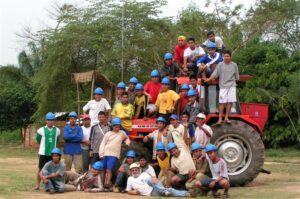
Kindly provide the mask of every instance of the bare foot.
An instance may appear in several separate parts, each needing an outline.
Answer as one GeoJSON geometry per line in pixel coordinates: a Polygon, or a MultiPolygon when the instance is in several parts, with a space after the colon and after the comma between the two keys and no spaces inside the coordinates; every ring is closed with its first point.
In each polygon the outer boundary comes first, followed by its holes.
{"type": "Polygon", "coordinates": [[[37,185],[36,185],[33,190],[39,190],[39,186],[37,185]]]}
{"type": "Polygon", "coordinates": [[[217,120],[219,121],[215,124],[220,125],[222,124],[222,120],[217,120]]]}
{"type": "Polygon", "coordinates": [[[227,124],[232,124],[232,122],[228,119],[226,119],[223,121],[227,124]]]}

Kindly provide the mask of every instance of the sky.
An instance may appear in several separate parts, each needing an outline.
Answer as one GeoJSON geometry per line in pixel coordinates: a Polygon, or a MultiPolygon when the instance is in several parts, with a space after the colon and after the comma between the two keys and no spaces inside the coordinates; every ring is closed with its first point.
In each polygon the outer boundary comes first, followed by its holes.
{"type": "MultiPolygon", "coordinates": [[[[71,3],[76,5],[80,5],[84,0],[0,0],[0,66],[10,64],[18,65],[17,57],[19,53],[23,50],[25,46],[27,41],[17,36],[17,34],[21,34],[25,28],[30,28],[34,32],[43,29],[47,27],[52,27],[56,24],[51,18],[49,11],[53,10],[52,6],[58,1],[60,5],[65,2],[67,3],[71,3]]],[[[187,7],[191,2],[195,2],[198,6],[203,7],[205,0],[168,0],[168,4],[161,8],[164,16],[177,16],[178,12],[183,9],[187,7]]],[[[244,1],[238,0],[233,0],[233,3],[240,3],[244,1]]],[[[248,2],[246,5],[246,7],[250,5],[248,2]]]]}

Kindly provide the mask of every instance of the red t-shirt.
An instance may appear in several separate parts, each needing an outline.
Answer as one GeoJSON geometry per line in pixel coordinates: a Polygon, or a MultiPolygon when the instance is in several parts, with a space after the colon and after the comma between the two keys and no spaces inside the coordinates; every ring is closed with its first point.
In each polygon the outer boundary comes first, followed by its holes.
{"type": "Polygon", "coordinates": [[[180,99],[180,104],[181,102],[180,107],[180,111],[182,112],[183,111],[185,107],[188,102],[188,97],[187,96],[183,96],[183,93],[181,92],[179,93],[180,99]]]}
{"type": "Polygon", "coordinates": [[[149,81],[145,84],[144,89],[145,91],[150,94],[151,98],[152,99],[148,102],[151,104],[155,104],[157,97],[162,88],[162,87],[161,83],[155,83],[151,81],[149,81]]]}
{"type": "Polygon", "coordinates": [[[178,45],[177,44],[174,50],[174,63],[175,61],[178,65],[179,63],[183,64],[184,58],[184,50],[189,47],[188,46],[187,44],[183,46],[182,47],[178,45]]]}

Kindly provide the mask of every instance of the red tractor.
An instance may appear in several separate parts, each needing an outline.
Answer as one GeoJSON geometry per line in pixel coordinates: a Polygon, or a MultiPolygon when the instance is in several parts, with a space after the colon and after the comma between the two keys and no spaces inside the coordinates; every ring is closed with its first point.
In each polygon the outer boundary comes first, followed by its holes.
{"type": "MultiPolygon", "coordinates": [[[[206,123],[212,127],[213,135],[210,142],[218,146],[218,153],[227,163],[230,180],[232,186],[239,186],[244,185],[252,181],[263,170],[264,158],[264,145],[261,138],[268,116],[268,105],[264,104],[248,103],[236,103],[231,111],[230,118],[232,122],[231,124],[227,124],[215,125],[218,119],[216,112],[218,109],[217,98],[218,100],[218,89],[217,82],[214,82],[208,86],[203,86],[206,92],[205,92],[207,116],[206,123]]],[[[141,119],[133,120],[133,128],[129,138],[133,141],[137,141],[132,146],[136,150],[150,155],[150,150],[142,146],[142,138],[149,133],[156,129],[155,119],[151,119],[145,120],[141,119]]],[[[177,79],[177,84],[189,83],[188,77],[181,77],[177,79]]],[[[245,82],[245,81],[253,78],[252,76],[242,75],[239,82],[245,82]]]]}

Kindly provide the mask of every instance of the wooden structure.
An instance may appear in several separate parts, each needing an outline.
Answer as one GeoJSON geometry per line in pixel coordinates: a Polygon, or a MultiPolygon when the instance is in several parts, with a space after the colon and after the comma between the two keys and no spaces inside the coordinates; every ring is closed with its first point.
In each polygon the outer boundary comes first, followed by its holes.
{"type": "Polygon", "coordinates": [[[108,101],[111,104],[114,99],[115,84],[109,81],[106,77],[95,70],[92,71],[85,72],[79,73],[73,73],[72,75],[76,83],[77,91],[77,102],[78,114],[82,113],[81,112],[81,103],[86,103],[89,101],[87,100],[81,100],[80,97],[80,83],[90,83],[90,100],[93,99],[93,94],[94,90],[96,87],[100,87],[103,89],[104,93],[103,97],[105,97],[108,101]]]}

